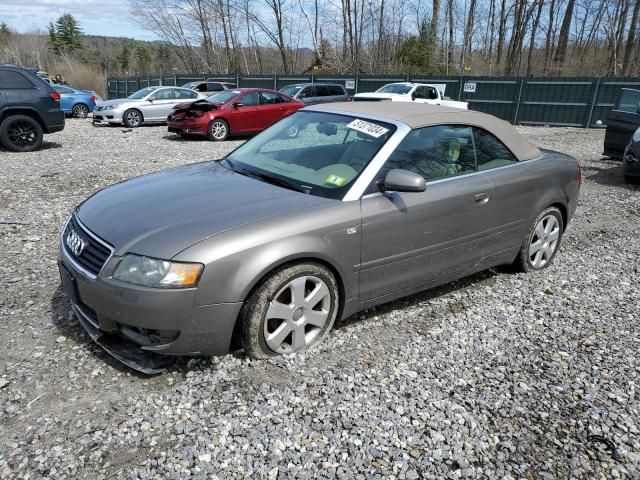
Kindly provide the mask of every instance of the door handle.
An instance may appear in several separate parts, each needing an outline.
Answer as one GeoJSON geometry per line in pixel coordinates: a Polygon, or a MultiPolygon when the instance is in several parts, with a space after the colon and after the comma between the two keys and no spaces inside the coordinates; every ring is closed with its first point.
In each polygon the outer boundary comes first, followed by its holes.
{"type": "Polygon", "coordinates": [[[489,193],[480,193],[475,195],[475,199],[476,203],[480,204],[484,204],[488,202],[490,198],[490,197],[489,193]]]}

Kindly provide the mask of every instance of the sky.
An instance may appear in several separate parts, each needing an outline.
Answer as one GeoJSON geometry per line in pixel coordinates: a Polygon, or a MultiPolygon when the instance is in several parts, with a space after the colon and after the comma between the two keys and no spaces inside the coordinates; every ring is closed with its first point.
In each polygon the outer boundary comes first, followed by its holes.
{"type": "Polygon", "coordinates": [[[10,28],[22,33],[39,30],[45,31],[49,22],[54,21],[61,15],[65,13],[71,13],[79,22],[84,34],[126,37],[144,40],[157,40],[155,36],[136,24],[129,12],[129,0],[0,0],[0,21],[8,24],[10,28]]]}

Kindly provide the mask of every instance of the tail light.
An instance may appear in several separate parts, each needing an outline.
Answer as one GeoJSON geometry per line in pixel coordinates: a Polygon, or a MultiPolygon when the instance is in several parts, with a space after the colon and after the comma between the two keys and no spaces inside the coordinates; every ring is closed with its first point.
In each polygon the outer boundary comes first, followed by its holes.
{"type": "Polygon", "coordinates": [[[90,103],[96,103],[96,98],[95,96],[91,96],[90,99],[90,103]]]}
{"type": "Polygon", "coordinates": [[[49,95],[51,99],[57,102],[59,102],[61,98],[61,95],[57,92],[50,92],[49,95]]]}

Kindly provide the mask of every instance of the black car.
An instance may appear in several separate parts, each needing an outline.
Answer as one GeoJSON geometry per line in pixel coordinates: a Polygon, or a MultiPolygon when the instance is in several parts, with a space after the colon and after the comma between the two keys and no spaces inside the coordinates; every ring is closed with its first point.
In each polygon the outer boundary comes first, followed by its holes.
{"type": "Polygon", "coordinates": [[[623,172],[624,178],[627,183],[636,183],[640,181],[640,128],[638,128],[632,136],[628,145],[624,152],[623,159],[623,172]]]}
{"type": "Polygon", "coordinates": [[[60,106],[60,95],[53,88],[37,75],[36,70],[9,65],[0,65],[0,144],[9,150],[19,152],[33,151],[40,147],[44,133],[52,133],[63,130],[65,118],[60,106]]]}
{"type": "Polygon", "coordinates": [[[621,159],[626,147],[637,128],[640,127],[640,90],[628,89],[623,89],[616,103],[609,113],[607,121],[607,125],[604,143],[604,155],[608,156],[612,158],[621,159]]]}

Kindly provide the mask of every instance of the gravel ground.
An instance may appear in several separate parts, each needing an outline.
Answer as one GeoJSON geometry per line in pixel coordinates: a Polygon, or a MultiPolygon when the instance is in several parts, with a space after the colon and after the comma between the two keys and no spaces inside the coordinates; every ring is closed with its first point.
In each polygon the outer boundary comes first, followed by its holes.
{"type": "Polygon", "coordinates": [[[112,127],[93,128],[88,121],[71,120],[63,132],[47,137],[44,150],[26,155],[0,151],[0,221],[25,224],[0,224],[0,312],[3,346],[0,350],[0,478],[346,478],[524,478],[640,478],[640,444],[638,270],[640,263],[639,188],[623,184],[620,163],[601,159],[603,131],[550,128],[519,128],[536,144],[570,153],[581,161],[584,179],[580,205],[553,266],[541,273],[526,275],[491,271],[373,309],[341,322],[323,344],[309,353],[266,361],[251,361],[239,354],[216,358],[182,360],[164,374],[146,378],[118,365],[90,341],[70,314],[68,301],[60,291],[56,260],[59,229],[73,206],[96,189],[131,176],[220,155],[240,142],[179,141],[162,127],[145,127],[133,131],[112,127]],[[614,453],[599,439],[613,442],[614,453]]]}

